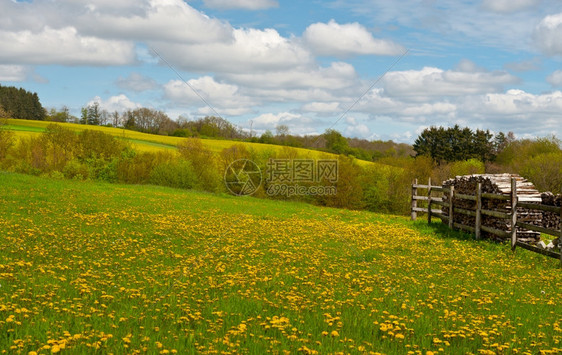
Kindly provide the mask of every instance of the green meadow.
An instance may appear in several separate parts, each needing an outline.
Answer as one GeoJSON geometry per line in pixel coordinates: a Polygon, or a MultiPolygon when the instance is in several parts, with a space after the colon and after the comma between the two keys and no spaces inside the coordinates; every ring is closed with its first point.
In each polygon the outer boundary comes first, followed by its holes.
{"type": "Polygon", "coordinates": [[[189,191],[146,185],[138,186],[46,178],[0,172],[0,347],[3,353],[39,354],[60,353],[94,354],[175,353],[302,353],[471,354],[556,353],[561,351],[562,276],[557,262],[523,250],[512,253],[507,246],[473,239],[464,234],[447,230],[440,223],[410,222],[406,217],[318,207],[306,204],[189,191]]]}

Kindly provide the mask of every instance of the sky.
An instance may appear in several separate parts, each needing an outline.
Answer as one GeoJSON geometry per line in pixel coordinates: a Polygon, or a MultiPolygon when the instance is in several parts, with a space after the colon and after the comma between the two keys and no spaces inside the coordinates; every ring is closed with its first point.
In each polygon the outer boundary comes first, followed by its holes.
{"type": "Polygon", "coordinates": [[[467,126],[473,129],[513,132],[519,137],[562,136],[562,2],[558,0],[399,0],[328,0],[324,1],[242,0],[32,0],[26,1],[0,0],[0,85],[22,87],[38,94],[44,107],[60,109],[66,105],[76,116],[85,105],[96,102],[110,112],[146,107],[164,111],[172,118],[198,119],[207,115],[219,116],[256,135],[286,124],[292,134],[320,134],[331,127],[350,137],[411,143],[428,126],[467,126]]]}

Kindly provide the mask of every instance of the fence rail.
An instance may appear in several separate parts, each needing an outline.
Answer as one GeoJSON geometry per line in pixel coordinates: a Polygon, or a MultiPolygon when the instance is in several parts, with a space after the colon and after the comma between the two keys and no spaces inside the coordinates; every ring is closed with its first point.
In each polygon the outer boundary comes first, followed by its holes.
{"type": "Polygon", "coordinates": [[[518,201],[516,180],[511,178],[511,190],[509,195],[482,192],[482,186],[479,182],[473,195],[456,193],[453,185],[449,187],[432,185],[430,178],[427,185],[419,184],[416,179],[412,185],[411,214],[411,219],[416,221],[418,212],[427,214],[428,223],[432,223],[432,217],[436,217],[447,223],[451,229],[455,228],[467,231],[475,234],[476,239],[480,239],[482,231],[493,234],[505,239],[511,239],[511,247],[514,251],[518,246],[531,251],[547,256],[559,259],[562,265],[562,207],[522,202],[518,201]],[[518,221],[517,208],[559,213],[561,221],[561,229],[557,230],[518,221]],[[542,248],[517,240],[517,227],[558,237],[559,241],[558,246],[560,252],[542,248]],[[509,221],[510,230],[506,231],[482,225],[482,215],[489,216],[509,221]],[[482,208],[483,199],[505,200],[510,208],[510,213],[493,210],[487,210],[482,208]],[[475,217],[474,226],[458,223],[453,220],[456,213],[475,217]],[[475,209],[471,210],[454,206],[455,199],[475,201],[475,209]],[[417,201],[423,201],[427,203],[426,207],[419,207],[417,201]],[[418,196],[418,189],[426,190],[426,194],[418,196]],[[442,193],[441,197],[431,196],[436,192],[442,193]],[[442,209],[434,209],[433,205],[442,206],[442,209]],[[444,195],[448,196],[448,202],[443,201],[444,195]],[[443,214],[443,209],[448,210],[448,214],[443,214]]]}

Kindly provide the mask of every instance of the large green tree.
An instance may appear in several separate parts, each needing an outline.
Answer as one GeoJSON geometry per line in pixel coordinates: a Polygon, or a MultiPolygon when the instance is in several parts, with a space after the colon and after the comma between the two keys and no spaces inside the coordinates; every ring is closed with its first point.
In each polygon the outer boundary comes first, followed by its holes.
{"type": "Polygon", "coordinates": [[[9,112],[12,118],[34,120],[45,120],[46,114],[45,110],[39,100],[37,93],[30,92],[22,88],[10,87],[0,85],[0,106],[7,112],[9,112]]]}
{"type": "Polygon", "coordinates": [[[498,147],[503,141],[505,135],[502,133],[498,140],[494,140],[494,135],[488,130],[485,131],[481,130],[472,131],[469,127],[462,128],[457,125],[447,128],[433,126],[424,130],[417,138],[413,147],[417,157],[423,155],[430,157],[437,162],[446,162],[466,160],[475,158],[485,162],[494,160],[497,153],[498,147]]]}

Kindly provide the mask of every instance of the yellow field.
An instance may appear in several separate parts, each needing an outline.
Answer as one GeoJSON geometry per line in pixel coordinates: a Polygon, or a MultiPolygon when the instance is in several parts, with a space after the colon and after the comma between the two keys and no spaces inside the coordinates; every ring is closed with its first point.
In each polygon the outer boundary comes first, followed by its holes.
{"type": "MultiPolygon", "coordinates": [[[[186,138],[150,134],[118,128],[86,125],[70,123],[56,123],[66,128],[79,132],[87,129],[92,130],[100,131],[125,140],[130,141],[134,148],[140,151],[168,151],[171,149],[176,149],[176,146],[186,138]]],[[[282,146],[266,144],[213,139],[203,139],[202,142],[206,148],[216,153],[220,153],[223,149],[228,148],[235,144],[241,144],[252,150],[259,152],[267,151],[275,154],[287,148],[282,146]]],[[[29,137],[40,133],[52,122],[14,119],[7,119],[8,127],[16,132],[16,136],[21,137],[29,137]]],[[[333,158],[337,155],[303,148],[294,148],[300,158],[333,158]]],[[[358,160],[359,165],[364,166],[369,166],[378,165],[382,168],[387,166],[380,164],[358,160]]]]}

